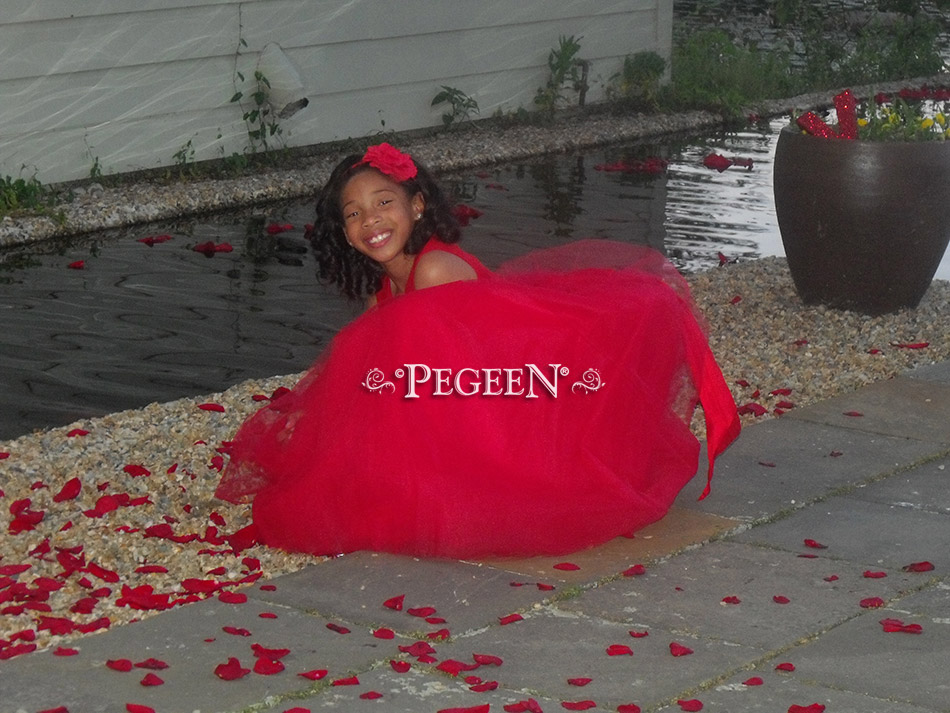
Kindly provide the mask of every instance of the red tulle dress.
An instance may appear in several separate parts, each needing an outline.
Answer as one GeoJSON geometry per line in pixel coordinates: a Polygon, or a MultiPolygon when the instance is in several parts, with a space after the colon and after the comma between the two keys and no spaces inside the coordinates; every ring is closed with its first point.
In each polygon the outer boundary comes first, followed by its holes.
{"type": "Polygon", "coordinates": [[[735,405],[711,352],[684,280],[657,251],[610,241],[586,241],[531,254],[492,273],[460,248],[431,239],[423,251],[446,250],[464,258],[480,278],[414,291],[411,276],[405,294],[394,298],[385,283],[375,306],[342,330],[299,384],[248,419],[235,437],[217,496],[236,503],[253,497],[253,527],[258,541],[283,550],[327,555],[363,550],[453,558],[566,554],[628,534],[663,517],[682,487],[696,474],[700,447],[688,424],[698,402],[705,409],[710,477],[713,461],[740,432],[735,405]]]}

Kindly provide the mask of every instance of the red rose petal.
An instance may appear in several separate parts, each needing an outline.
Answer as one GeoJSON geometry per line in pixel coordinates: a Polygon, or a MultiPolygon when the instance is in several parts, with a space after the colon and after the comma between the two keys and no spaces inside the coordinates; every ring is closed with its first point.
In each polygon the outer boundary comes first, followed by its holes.
{"type": "Polygon", "coordinates": [[[224,412],[225,410],[224,406],[211,402],[200,404],[196,407],[202,410],[216,412],[224,412]]]}
{"type": "Polygon", "coordinates": [[[351,631],[347,628],[338,624],[331,622],[326,623],[326,628],[339,634],[347,634],[351,631]]]}
{"type": "Polygon", "coordinates": [[[641,564],[635,564],[622,572],[621,574],[626,577],[640,576],[646,574],[646,568],[641,564]]]}
{"type": "Polygon", "coordinates": [[[584,700],[582,701],[577,701],[573,702],[569,701],[565,701],[561,702],[561,705],[564,709],[572,711],[581,711],[596,707],[596,702],[589,700],[584,700]]]}
{"type": "Polygon", "coordinates": [[[523,620],[523,615],[516,613],[505,616],[501,617],[500,616],[499,621],[501,625],[506,625],[517,622],[523,620]]]}
{"type": "Polygon", "coordinates": [[[741,600],[736,596],[725,596],[721,601],[725,604],[737,605],[741,603],[741,600]]]}
{"type": "Polygon", "coordinates": [[[393,630],[386,628],[381,628],[373,631],[373,635],[375,638],[388,640],[394,638],[395,634],[393,630]]]}
{"type": "Polygon", "coordinates": [[[641,709],[638,705],[634,704],[622,704],[617,707],[617,713],[641,713],[641,709]]]}
{"type": "Polygon", "coordinates": [[[320,680],[327,676],[328,672],[327,670],[319,669],[309,671],[300,673],[298,675],[312,681],[320,680]]]}
{"type": "Polygon", "coordinates": [[[485,692],[492,691],[497,689],[499,685],[497,681],[487,681],[482,683],[478,683],[470,686],[470,690],[474,692],[485,692]]]}
{"type": "Polygon", "coordinates": [[[396,611],[402,611],[404,602],[405,595],[398,595],[400,596],[393,597],[387,600],[383,603],[383,606],[392,609],[396,611]]]}
{"type": "Polygon", "coordinates": [[[606,652],[608,656],[633,655],[632,649],[628,646],[621,644],[614,644],[607,647],[606,652]]]}
{"type": "Polygon", "coordinates": [[[757,677],[752,677],[744,681],[742,685],[751,686],[759,686],[764,684],[763,678],[755,676],[757,677]]]}
{"type": "Polygon", "coordinates": [[[909,564],[903,567],[902,570],[908,572],[924,572],[931,571],[935,569],[934,565],[928,561],[922,561],[909,564]]]}
{"type": "Polygon", "coordinates": [[[694,712],[702,710],[703,706],[702,702],[697,699],[690,699],[686,700],[680,699],[677,702],[681,709],[688,712],[694,712]]]}
{"type": "Polygon", "coordinates": [[[116,671],[125,672],[131,671],[133,667],[133,662],[128,659],[119,659],[115,660],[107,660],[105,665],[109,668],[116,671]]]}
{"type": "Polygon", "coordinates": [[[262,612],[258,614],[258,618],[269,619],[278,619],[278,614],[271,612],[262,612]]]}
{"type": "Polygon", "coordinates": [[[273,660],[266,658],[258,658],[255,663],[253,669],[256,674],[268,676],[282,672],[285,668],[283,663],[278,660],[273,660]]]}
{"type": "Polygon", "coordinates": [[[61,656],[65,657],[77,655],[79,652],[77,649],[62,647],[61,646],[56,648],[53,652],[53,656],[61,656]]]}
{"type": "Polygon", "coordinates": [[[539,703],[535,699],[531,698],[526,701],[521,701],[503,706],[503,710],[507,713],[543,713],[539,703]]]}
{"type": "Polygon", "coordinates": [[[873,571],[867,570],[862,574],[866,578],[870,578],[874,579],[883,578],[887,577],[887,573],[882,571],[873,571]]]}
{"type": "Polygon", "coordinates": [[[643,638],[648,636],[650,631],[646,630],[640,631],[633,630],[629,630],[629,635],[634,638],[643,638]]]}
{"type": "Polygon", "coordinates": [[[373,700],[378,699],[383,697],[382,693],[375,691],[370,691],[360,694],[359,698],[366,700],[373,700]]]}
{"type": "Polygon", "coordinates": [[[130,703],[126,703],[126,709],[127,713],[156,713],[154,709],[148,706],[139,704],[130,703]]]}
{"type": "Polygon", "coordinates": [[[53,501],[58,503],[74,499],[80,494],[82,486],[79,477],[74,477],[66,482],[57,494],[53,497],[53,501]]]}
{"type": "Polygon", "coordinates": [[[85,268],[85,260],[78,260],[71,262],[66,266],[70,269],[77,269],[77,270],[85,268]]]}
{"type": "Polygon", "coordinates": [[[827,546],[813,539],[805,539],[804,543],[806,547],[817,549],[826,549],[827,546]]]}
{"type": "Polygon", "coordinates": [[[411,666],[409,662],[405,661],[391,660],[390,662],[390,666],[392,670],[398,673],[404,673],[410,670],[411,666]]]}
{"type": "Polygon", "coordinates": [[[831,582],[836,581],[839,579],[838,575],[833,574],[824,578],[823,577],[824,581],[831,582]]]}
{"type": "Polygon", "coordinates": [[[788,713],[823,713],[826,708],[824,705],[818,703],[814,703],[807,706],[803,706],[792,704],[788,709],[788,713]]]}
{"type": "Polygon", "coordinates": [[[929,342],[903,343],[892,342],[891,346],[898,348],[909,349],[915,350],[927,348],[929,346],[929,342]]]}
{"type": "Polygon", "coordinates": [[[424,618],[436,613],[436,609],[433,607],[419,607],[417,608],[411,608],[407,610],[407,614],[418,617],[424,618]]]}
{"type": "Polygon", "coordinates": [[[690,648],[680,644],[676,642],[671,642],[669,645],[670,652],[674,657],[678,657],[692,654],[694,651],[690,648]]]}
{"type": "Polygon", "coordinates": [[[845,411],[847,412],[843,412],[843,415],[850,417],[863,417],[863,413],[856,411],[845,411]]]}
{"type": "Polygon", "coordinates": [[[795,665],[789,662],[783,662],[776,665],[775,669],[780,671],[791,672],[795,671],[795,665]]]}
{"type": "Polygon", "coordinates": [[[575,571],[580,569],[579,565],[569,562],[563,562],[553,565],[554,569],[565,571],[575,571]]]}
{"type": "Polygon", "coordinates": [[[154,686],[163,685],[164,681],[160,677],[153,673],[147,673],[139,683],[143,686],[154,686]]]}
{"type": "Polygon", "coordinates": [[[248,637],[251,636],[251,632],[245,628],[241,628],[232,626],[225,626],[221,628],[224,632],[232,635],[248,637]]]}
{"type": "Polygon", "coordinates": [[[255,657],[268,659],[271,660],[278,660],[284,657],[290,653],[290,649],[284,648],[267,648],[255,643],[255,644],[250,645],[255,657]]]}
{"type": "Polygon", "coordinates": [[[885,606],[885,602],[882,598],[878,597],[869,597],[861,600],[859,604],[863,608],[879,608],[885,606]]]}
{"type": "Polygon", "coordinates": [[[500,666],[503,664],[503,660],[499,656],[484,654],[476,654],[472,655],[475,662],[480,665],[491,665],[500,666]]]}
{"type": "Polygon", "coordinates": [[[140,668],[154,670],[163,670],[169,667],[167,663],[161,660],[154,658],[149,658],[134,664],[135,667],[140,668]]]}
{"type": "Polygon", "coordinates": [[[235,657],[230,657],[226,663],[218,664],[214,670],[214,674],[219,678],[226,681],[236,680],[248,675],[252,670],[242,667],[239,660],[235,657]]]}
{"type": "Polygon", "coordinates": [[[359,685],[359,681],[357,676],[353,676],[334,680],[331,684],[333,686],[340,686],[359,685]]]}
{"type": "Polygon", "coordinates": [[[575,678],[571,678],[567,679],[567,683],[570,685],[581,687],[585,686],[592,682],[593,678],[583,677],[579,677],[575,678]]]}
{"type": "Polygon", "coordinates": [[[783,595],[773,595],[773,601],[778,604],[786,604],[790,602],[789,598],[783,595]]]}
{"type": "Polygon", "coordinates": [[[480,705],[467,707],[458,707],[441,709],[436,713],[489,713],[490,709],[490,704],[484,704],[480,705]]]}
{"type": "Polygon", "coordinates": [[[921,634],[923,630],[921,625],[917,624],[904,624],[902,620],[898,619],[888,618],[880,621],[884,632],[896,632],[916,634],[921,634]]]}

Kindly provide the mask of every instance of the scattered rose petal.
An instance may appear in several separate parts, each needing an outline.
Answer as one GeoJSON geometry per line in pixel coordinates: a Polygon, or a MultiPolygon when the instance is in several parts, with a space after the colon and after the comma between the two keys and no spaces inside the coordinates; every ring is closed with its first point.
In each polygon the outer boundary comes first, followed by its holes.
{"type": "Polygon", "coordinates": [[[361,694],[359,697],[365,700],[373,700],[378,699],[383,697],[382,693],[375,691],[369,691],[361,694]]]}
{"type": "Polygon", "coordinates": [[[163,685],[164,681],[160,677],[153,673],[147,673],[139,683],[143,686],[154,686],[163,685]]]}
{"type": "Polygon", "coordinates": [[[262,612],[258,614],[258,618],[269,619],[278,619],[278,614],[271,612],[262,612]]]}
{"type": "Polygon", "coordinates": [[[553,565],[553,569],[564,571],[576,571],[580,569],[579,565],[569,562],[561,562],[553,565]]]}
{"type": "Polygon", "coordinates": [[[65,483],[58,493],[53,497],[53,501],[58,503],[74,499],[80,494],[82,486],[79,477],[73,477],[65,483]]]}
{"type": "Polygon", "coordinates": [[[266,658],[258,658],[255,663],[253,669],[256,674],[268,676],[282,672],[285,668],[283,663],[278,660],[273,660],[266,658]]]}
{"type": "Polygon", "coordinates": [[[885,606],[885,601],[880,597],[869,597],[861,600],[859,604],[863,608],[879,608],[885,606]]]}
{"type": "Polygon", "coordinates": [[[847,412],[843,412],[843,415],[850,417],[863,417],[863,413],[856,411],[845,411],[847,412]]]}
{"type": "Polygon", "coordinates": [[[385,628],[381,628],[373,631],[373,637],[380,639],[392,639],[396,636],[392,629],[385,628]]]}
{"type": "Polygon", "coordinates": [[[169,667],[167,663],[161,660],[154,658],[149,658],[134,664],[135,667],[140,668],[154,670],[163,670],[169,667]]]}
{"type": "Polygon", "coordinates": [[[683,711],[694,712],[702,710],[703,706],[702,702],[697,699],[687,699],[689,700],[680,699],[677,702],[680,707],[683,711]]]}
{"type": "Polygon", "coordinates": [[[694,651],[690,648],[680,644],[677,642],[671,642],[669,645],[670,652],[674,657],[678,657],[692,654],[694,651]]]}
{"type": "Polygon", "coordinates": [[[875,571],[867,570],[863,572],[863,577],[867,578],[876,579],[883,578],[887,577],[887,573],[882,571],[875,571]]]}
{"type": "Polygon", "coordinates": [[[807,706],[803,706],[792,704],[788,709],[788,713],[823,713],[826,707],[823,705],[818,703],[814,703],[807,706]]]}
{"type": "Polygon", "coordinates": [[[506,625],[523,620],[523,615],[516,613],[498,618],[501,625],[506,625]]]}
{"type": "Polygon", "coordinates": [[[85,260],[78,260],[70,263],[66,266],[70,269],[80,270],[85,268],[85,260]]]}
{"type": "Polygon", "coordinates": [[[641,709],[638,705],[634,704],[622,704],[617,707],[617,713],[641,713],[641,709]]]}
{"type": "Polygon", "coordinates": [[[300,673],[298,675],[312,681],[320,680],[327,676],[328,672],[327,670],[319,669],[309,671],[300,673]]]}
{"type": "Polygon", "coordinates": [[[139,464],[129,464],[123,467],[123,471],[132,477],[142,477],[151,475],[151,472],[143,466],[139,464]]]}
{"type": "Polygon", "coordinates": [[[278,660],[284,657],[290,653],[290,649],[284,648],[267,648],[255,643],[250,646],[256,658],[263,658],[271,660],[278,660]]]}
{"type": "Polygon", "coordinates": [[[721,173],[733,165],[733,161],[719,154],[713,153],[705,156],[703,160],[703,165],[708,168],[713,169],[721,173]]]}
{"type": "Polygon", "coordinates": [[[272,223],[267,225],[265,229],[268,234],[273,235],[288,231],[293,230],[293,225],[288,223],[282,224],[276,223],[272,223]]]}
{"type": "Polygon", "coordinates": [[[833,574],[823,578],[825,582],[833,582],[838,580],[839,576],[835,574],[833,574]]]}
{"type": "Polygon", "coordinates": [[[535,699],[531,698],[526,701],[521,701],[503,706],[503,710],[507,713],[543,713],[539,703],[535,699]]]}
{"type": "Polygon", "coordinates": [[[741,603],[741,600],[736,596],[727,596],[722,599],[722,603],[727,604],[736,605],[741,603]]]}
{"type": "Polygon", "coordinates": [[[486,654],[474,654],[473,658],[476,663],[480,665],[491,665],[500,666],[503,664],[503,660],[498,656],[486,654]]]}
{"type": "Polygon", "coordinates": [[[126,709],[127,713],[156,713],[154,709],[148,706],[139,704],[130,703],[126,703],[126,709]]]}
{"type": "Polygon", "coordinates": [[[56,648],[53,652],[53,656],[61,656],[65,657],[77,655],[79,652],[77,649],[62,647],[61,646],[56,648]]]}
{"type": "Polygon", "coordinates": [[[223,603],[232,604],[239,604],[247,602],[248,598],[246,594],[240,592],[222,591],[216,598],[223,603]]]}
{"type": "Polygon", "coordinates": [[[214,674],[219,678],[226,681],[236,680],[248,675],[252,670],[242,667],[239,660],[235,657],[230,657],[226,663],[218,664],[214,670],[214,674]]]}
{"type": "Polygon", "coordinates": [[[783,595],[773,595],[773,601],[778,604],[786,604],[790,602],[789,598],[783,595]]]}
{"type": "Polygon", "coordinates": [[[477,683],[470,686],[470,690],[474,692],[485,692],[492,691],[497,689],[499,685],[497,681],[485,681],[487,682],[477,683]]]}
{"type": "Polygon", "coordinates": [[[359,681],[357,676],[347,677],[333,680],[331,684],[333,686],[342,686],[359,685],[359,681]]]}
{"type": "Polygon", "coordinates": [[[383,603],[383,606],[392,609],[396,611],[402,611],[404,602],[405,595],[398,595],[400,596],[393,597],[387,600],[383,603]]]}
{"type": "Polygon", "coordinates": [[[783,662],[776,665],[775,669],[780,671],[791,672],[795,671],[795,665],[789,662],[783,662]]]}
{"type": "Polygon", "coordinates": [[[909,624],[905,624],[901,619],[887,618],[880,621],[884,632],[892,633],[896,632],[916,634],[920,634],[923,630],[921,625],[915,623],[909,624]]]}
{"type": "Polygon", "coordinates": [[[935,569],[934,565],[928,561],[922,561],[909,564],[902,567],[902,570],[908,572],[917,572],[915,573],[931,571],[935,569]]]}
{"type": "Polygon", "coordinates": [[[892,342],[891,346],[898,348],[901,348],[915,350],[923,349],[929,346],[929,342],[903,343],[892,342]]]}
{"type": "Polygon", "coordinates": [[[648,636],[649,632],[646,630],[641,631],[633,630],[629,630],[629,635],[634,638],[643,638],[648,636]]]}
{"type": "Polygon", "coordinates": [[[326,628],[339,634],[346,634],[351,633],[349,629],[341,625],[331,622],[326,623],[326,628]]]}
{"type": "Polygon", "coordinates": [[[576,678],[568,678],[566,682],[570,685],[581,687],[585,686],[592,682],[593,678],[583,677],[578,677],[576,678]]]}
{"type": "Polygon", "coordinates": [[[214,403],[208,402],[210,403],[202,403],[197,406],[197,408],[202,410],[216,412],[224,412],[225,410],[224,406],[214,403]]]}
{"type": "Polygon", "coordinates": [[[755,676],[748,679],[743,682],[743,685],[750,686],[759,686],[764,684],[763,678],[755,676]]]}
{"type": "Polygon", "coordinates": [[[566,701],[562,702],[561,705],[564,709],[572,711],[581,711],[596,707],[596,702],[589,700],[585,700],[581,701],[574,701],[576,702],[566,701]]]}
{"type": "Polygon", "coordinates": [[[198,244],[193,247],[193,251],[201,253],[210,258],[216,253],[221,252],[230,252],[234,249],[230,244],[225,242],[216,244],[212,241],[206,241],[206,242],[198,244]]]}
{"type": "Polygon", "coordinates": [[[404,673],[410,670],[411,665],[408,661],[390,660],[390,666],[392,670],[398,673],[404,673]]]}
{"type": "Polygon", "coordinates": [[[133,662],[128,659],[118,659],[114,660],[107,660],[105,665],[109,668],[116,671],[127,672],[131,671],[133,667],[133,662]]]}
{"type": "Polygon", "coordinates": [[[637,564],[628,568],[622,572],[622,575],[626,577],[638,576],[642,575],[646,573],[646,568],[641,564],[637,564]]]}
{"type": "Polygon", "coordinates": [[[817,549],[827,549],[827,545],[825,545],[813,539],[805,539],[804,542],[805,546],[810,548],[817,549]]]}
{"type": "Polygon", "coordinates": [[[411,608],[407,610],[407,613],[412,616],[423,618],[430,616],[436,612],[436,608],[427,606],[425,607],[411,608]]]}
{"type": "Polygon", "coordinates": [[[451,635],[448,629],[443,628],[436,631],[428,633],[426,636],[430,639],[435,639],[444,640],[449,639],[451,635]]]}
{"type": "Polygon", "coordinates": [[[608,656],[633,655],[632,649],[628,646],[621,644],[614,644],[607,647],[606,652],[608,656]]]}

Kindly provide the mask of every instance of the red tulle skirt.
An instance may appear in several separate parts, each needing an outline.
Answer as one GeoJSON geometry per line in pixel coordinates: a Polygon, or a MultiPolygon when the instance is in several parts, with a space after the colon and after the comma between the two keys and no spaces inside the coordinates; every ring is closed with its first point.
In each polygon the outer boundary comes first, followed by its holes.
{"type": "Polygon", "coordinates": [[[296,387],[251,417],[238,432],[217,496],[235,502],[253,497],[253,520],[259,542],[289,551],[331,554],[370,550],[421,556],[466,557],[565,554],[630,533],[663,517],[679,491],[697,473],[699,444],[688,427],[694,409],[701,400],[705,412],[711,462],[739,433],[735,405],[712,355],[683,280],[662,256],[648,249],[603,241],[589,241],[534,254],[505,266],[489,279],[455,283],[410,293],[379,305],[346,327],[296,387]]]}

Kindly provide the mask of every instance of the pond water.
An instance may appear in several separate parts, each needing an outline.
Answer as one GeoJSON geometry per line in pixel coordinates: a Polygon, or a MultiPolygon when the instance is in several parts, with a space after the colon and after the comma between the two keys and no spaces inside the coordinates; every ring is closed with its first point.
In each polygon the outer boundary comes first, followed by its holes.
{"type": "MultiPolygon", "coordinates": [[[[305,370],[338,329],[361,310],[318,282],[303,233],[313,214],[309,200],[80,237],[69,241],[0,251],[0,371],[0,439],[158,401],[217,392],[248,378],[300,372],[305,370]],[[204,242],[229,243],[234,250],[206,256],[192,248],[204,242]],[[293,228],[275,235],[267,231],[270,224],[291,224],[293,228]],[[149,246],[140,239],[160,235],[172,238],[149,246]],[[84,269],[70,269],[69,264],[84,260],[84,269]]],[[[595,236],[661,247],[684,273],[716,265],[720,254],[741,260],[783,254],[772,201],[771,168],[777,134],[784,121],[775,121],[743,131],[606,147],[579,154],[548,155],[517,163],[441,177],[456,199],[484,213],[465,229],[464,245],[490,266],[537,248],[595,236]],[[721,172],[705,167],[702,159],[712,153],[751,160],[752,168],[733,167],[721,172]],[[670,162],[661,173],[603,169],[634,166],[653,157],[670,162]]],[[[950,261],[945,258],[937,277],[950,280],[950,261]]]]}

